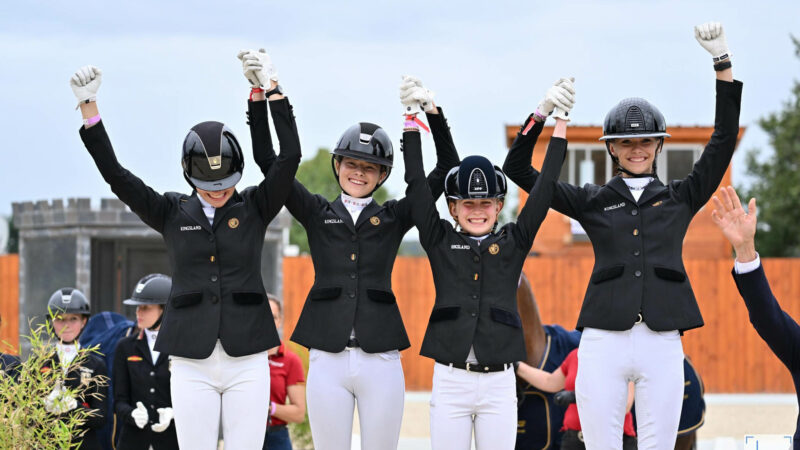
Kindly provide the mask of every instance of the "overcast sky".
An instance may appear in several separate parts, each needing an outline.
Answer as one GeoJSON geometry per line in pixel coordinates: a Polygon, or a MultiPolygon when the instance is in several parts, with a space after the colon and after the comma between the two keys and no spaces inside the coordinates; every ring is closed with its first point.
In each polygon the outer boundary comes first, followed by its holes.
{"type": "MultiPolygon", "coordinates": [[[[243,183],[256,184],[260,178],[252,159],[245,117],[248,86],[235,55],[239,49],[265,47],[272,57],[282,83],[294,106],[305,156],[313,156],[318,147],[331,147],[343,130],[359,120],[380,123],[398,143],[402,126],[397,90],[401,74],[416,74],[436,93],[435,101],[444,107],[461,155],[482,154],[501,165],[505,152],[504,125],[522,122],[554,80],[562,76],[576,76],[577,102],[572,114],[573,124],[601,124],[605,114],[621,97],[643,96],[659,107],[670,125],[708,125],[713,123],[714,76],[709,55],[695,42],[692,26],[712,19],[723,22],[732,54],[734,76],[745,84],[741,119],[749,127],[735,159],[735,183],[742,182],[743,150],[769,145],[754,121],[781,106],[800,70],[789,35],[800,36],[800,1],[708,1],[438,2],[424,1],[382,2],[169,2],[144,0],[135,2],[78,2],[33,1],[0,3],[0,98],[3,134],[0,174],[0,214],[10,214],[12,202],[55,198],[112,196],[80,141],[77,130],[82,121],[67,80],[81,65],[92,64],[103,69],[103,83],[98,96],[100,111],[122,163],[158,191],[188,191],[179,164],[181,142],[191,125],[208,119],[226,122],[237,134],[247,153],[243,183]]],[[[404,192],[401,160],[386,186],[397,196],[404,192]]],[[[427,168],[433,164],[431,141],[427,142],[427,168]]]]}

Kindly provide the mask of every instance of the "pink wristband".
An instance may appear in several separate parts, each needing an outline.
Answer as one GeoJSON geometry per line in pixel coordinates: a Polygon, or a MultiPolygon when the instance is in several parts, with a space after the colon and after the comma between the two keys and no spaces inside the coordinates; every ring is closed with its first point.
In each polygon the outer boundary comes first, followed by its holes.
{"type": "Polygon", "coordinates": [[[277,404],[275,402],[271,402],[271,408],[270,415],[274,415],[274,414],[276,410],[277,404]]]}
{"type": "Polygon", "coordinates": [[[84,119],[83,122],[86,127],[93,125],[97,123],[101,120],[101,116],[98,114],[88,119],[84,119]]]}

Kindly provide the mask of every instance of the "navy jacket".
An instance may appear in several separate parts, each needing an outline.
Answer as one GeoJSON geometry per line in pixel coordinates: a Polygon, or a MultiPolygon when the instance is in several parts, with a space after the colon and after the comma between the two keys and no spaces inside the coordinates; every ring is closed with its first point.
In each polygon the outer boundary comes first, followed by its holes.
{"type": "Polygon", "coordinates": [[[566,152],[567,140],[559,138],[551,138],[543,168],[543,176],[539,178],[516,223],[509,223],[477,244],[474,239],[457,231],[449,221],[441,219],[435,205],[435,199],[425,181],[421,153],[419,132],[405,132],[403,136],[403,152],[406,165],[407,196],[415,202],[412,215],[419,232],[420,241],[429,258],[436,291],[435,301],[420,353],[441,363],[464,363],[472,346],[479,363],[485,365],[503,364],[527,359],[520,317],[517,308],[516,292],[522,266],[530,250],[537,232],[548,211],[554,188],[566,152]]]}
{"type": "MultiPolygon", "coordinates": [[[[712,196],[726,172],[737,142],[742,83],[738,81],[728,82],[717,80],[716,113],[714,131],[700,158],[686,178],[663,183],[658,178],[647,186],[639,199],[635,200],[621,177],[616,175],[604,185],[587,184],[581,187],[558,181],[552,201],[552,208],[580,222],[590,239],[594,250],[595,263],[578,320],[577,329],[588,327],[610,330],[627,330],[633,327],[639,312],[650,329],[655,331],[686,330],[702,326],[703,320],[683,264],[682,251],[684,237],[692,218],[712,196]]],[[[508,155],[504,167],[509,178],[527,191],[531,189],[539,173],[530,166],[531,154],[537,133],[530,133],[526,136],[519,135],[508,155]]]]}
{"type": "MultiPolygon", "coordinates": [[[[798,398],[798,405],[800,405],[800,325],[785,312],[781,308],[777,300],[772,293],[762,265],[756,270],[742,274],[731,273],[748,310],[751,323],[758,333],[774,353],[789,370],[792,376],[798,398]]],[[[794,435],[794,449],[800,449],[800,415],[794,435]]]]}
{"type": "Polygon", "coordinates": [[[227,355],[238,357],[261,352],[280,344],[261,277],[261,258],[264,236],[269,223],[281,209],[289,192],[301,156],[299,140],[295,132],[294,119],[288,100],[279,100],[273,108],[273,118],[283,151],[263,181],[257,186],[234,192],[232,197],[223,207],[216,209],[213,224],[209,224],[196,193],[189,195],[172,192],[164,194],[157,193],[118,162],[102,122],[87,129],[81,127],[80,134],[103,177],[117,196],[147,224],[163,235],[172,271],[172,289],[155,349],[176,356],[198,359],[208,358],[219,339],[227,355]]]}

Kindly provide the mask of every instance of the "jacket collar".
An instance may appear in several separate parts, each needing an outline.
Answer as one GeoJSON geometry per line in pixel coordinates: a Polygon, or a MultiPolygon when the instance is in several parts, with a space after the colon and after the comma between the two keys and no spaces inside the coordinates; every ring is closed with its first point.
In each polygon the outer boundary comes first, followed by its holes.
{"type": "Polygon", "coordinates": [[[235,189],[230,199],[220,208],[216,208],[212,229],[216,230],[220,223],[224,222],[228,214],[242,203],[242,197],[235,189]]]}
{"type": "Polygon", "coordinates": [[[226,204],[216,210],[214,218],[213,225],[209,224],[208,218],[206,216],[196,190],[189,197],[181,200],[180,207],[188,215],[206,231],[211,232],[224,220],[226,215],[230,212],[232,208],[242,203],[242,197],[235,189],[233,194],[226,204]]]}
{"type": "Polygon", "coordinates": [[[366,221],[370,219],[381,209],[381,206],[373,199],[361,212],[359,216],[355,225],[357,229],[366,221]]]}
{"type": "Polygon", "coordinates": [[[644,191],[639,199],[638,204],[642,205],[646,203],[654,197],[662,192],[668,188],[656,177],[651,183],[646,186],[644,191]]]}

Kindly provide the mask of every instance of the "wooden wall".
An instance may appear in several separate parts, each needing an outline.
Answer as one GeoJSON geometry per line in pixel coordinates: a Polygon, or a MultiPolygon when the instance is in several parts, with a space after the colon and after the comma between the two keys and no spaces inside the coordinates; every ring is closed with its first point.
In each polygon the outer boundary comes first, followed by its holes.
{"type": "Polygon", "coordinates": [[[18,353],[14,349],[18,348],[19,342],[19,258],[15,253],[10,255],[0,255],[0,315],[2,318],[2,325],[0,325],[0,352],[9,353],[18,353]]]}
{"type": "MultiPolygon", "coordinates": [[[[746,309],[731,278],[732,258],[717,259],[688,259],[685,264],[706,323],[705,327],[687,332],[683,339],[685,353],[690,356],[705,382],[707,391],[717,393],[795,392],[788,370],[776,358],[750,325],[746,309]]],[[[407,390],[429,390],[431,385],[432,361],[418,354],[434,298],[433,284],[427,258],[398,257],[393,275],[393,287],[413,347],[402,353],[407,390]]],[[[523,270],[531,281],[544,323],[557,323],[569,329],[574,327],[593,264],[593,257],[540,257],[528,259],[523,270]]],[[[285,335],[290,335],[313,281],[313,268],[309,257],[284,258],[285,335]]],[[[785,310],[796,319],[800,319],[800,259],[768,259],[763,262],[773,290],[785,310]]]]}

